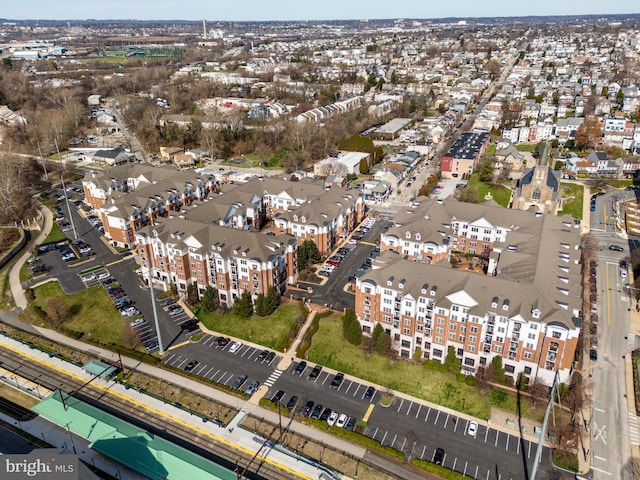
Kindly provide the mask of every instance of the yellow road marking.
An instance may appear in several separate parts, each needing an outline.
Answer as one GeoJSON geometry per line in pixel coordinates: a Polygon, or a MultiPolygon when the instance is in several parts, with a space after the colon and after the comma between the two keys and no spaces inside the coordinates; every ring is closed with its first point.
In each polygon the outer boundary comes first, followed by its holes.
{"type": "Polygon", "coordinates": [[[184,342],[174,345],[168,348],[168,350],[172,350],[178,348],[182,346],[184,346],[190,343],[189,341],[184,341],[184,342]]]}
{"type": "Polygon", "coordinates": [[[363,417],[363,421],[366,422],[367,422],[371,414],[374,409],[375,405],[374,404],[370,404],[364,416],[363,417]]]}
{"type": "Polygon", "coordinates": [[[378,244],[370,242],[364,241],[360,241],[359,243],[366,245],[375,246],[378,244]]]}
{"type": "MultiPolygon", "coordinates": [[[[157,414],[185,427],[211,438],[232,448],[240,451],[252,457],[256,452],[246,448],[193,425],[179,418],[170,415],[164,412],[120,393],[98,384],[92,383],[92,386],[153,413],[157,414]]],[[[4,348],[14,352],[18,355],[25,357],[35,362],[46,366],[84,383],[86,379],[66,370],[44,361],[25,352],[23,352],[7,344],[3,344],[4,348]]],[[[275,467],[288,472],[300,478],[307,480],[315,480],[313,478],[294,470],[287,466],[271,459],[267,457],[263,457],[264,461],[275,467]]]]}

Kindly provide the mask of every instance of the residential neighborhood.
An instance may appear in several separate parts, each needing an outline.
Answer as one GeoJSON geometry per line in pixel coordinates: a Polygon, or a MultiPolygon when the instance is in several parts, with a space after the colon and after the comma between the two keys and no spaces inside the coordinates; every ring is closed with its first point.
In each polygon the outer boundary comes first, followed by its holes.
{"type": "MultiPolygon", "coordinates": [[[[149,453],[163,470],[155,478],[308,478],[365,478],[377,479],[460,478],[551,478],[633,479],[640,465],[640,380],[640,170],[640,14],[468,17],[290,21],[152,20],[9,20],[0,22],[0,208],[1,240],[0,378],[20,396],[6,401],[29,406],[21,415],[65,426],[51,446],[68,449],[67,440],[85,442],[83,464],[99,461],[107,478],[151,478],[123,452],[102,449],[93,431],[73,422],[69,399],[117,414],[109,425],[123,422],[188,447],[204,460],[164,460],[161,446],[149,453]],[[23,357],[26,344],[43,354],[23,357]]],[[[11,408],[0,407],[0,422],[13,423],[11,408]]],[[[44,427],[22,420],[37,438],[44,427]]]]}

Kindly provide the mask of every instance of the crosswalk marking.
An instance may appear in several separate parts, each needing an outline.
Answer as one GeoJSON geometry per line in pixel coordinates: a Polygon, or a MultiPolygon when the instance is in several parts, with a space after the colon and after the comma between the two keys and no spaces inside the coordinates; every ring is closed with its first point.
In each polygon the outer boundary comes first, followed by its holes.
{"type": "Polygon", "coordinates": [[[640,431],[639,431],[637,419],[635,414],[629,412],[628,414],[629,422],[630,440],[633,445],[640,445],[640,431]]]}
{"type": "Polygon", "coordinates": [[[268,387],[271,387],[283,372],[282,370],[276,369],[269,377],[265,382],[264,385],[268,387]]]}
{"type": "Polygon", "coordinates": [[[627,336],[627,351],[632,351],[636,349],[636,335],[633,333],[629,333],[627,336]]]}

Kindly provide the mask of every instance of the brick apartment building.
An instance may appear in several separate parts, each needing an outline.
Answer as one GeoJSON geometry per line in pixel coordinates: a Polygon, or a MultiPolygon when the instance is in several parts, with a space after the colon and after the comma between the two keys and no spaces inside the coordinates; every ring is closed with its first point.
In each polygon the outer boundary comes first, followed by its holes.
{"type": "MultiPolygon", "coordinates": [[[[356,286],[356,312],[365,334],[371,333],[376,323],[380,323],[391,336],[394,348],[404,357],[412,357],[419,348],[423,357],[443,362],[451,345],[462,360],[462,373],[475,374],[479,368],[489,364],[494,356],[501,355],[505,369],[515,380],[521,372],[551,385],[556,369],[562,382],[570,376],[581,327],[581,294],[580,235],[571,218],[507,210],[502,208],[462,203],[452,200],[441,204],[431,201],[423,202],[414,213],[396,218],[396,226],[383,235],[383,239],[395,236],[402,250],[385,247],[373,269],[358,279],[356,286]],[[448,262],[453,252],[481,255],[484,272],[467,270],[468,255],[455,268],[448,262]],[[427,247],[414,248],[417,233],[439,253],[433,255],[427,247]]],[[[476,268],[480,259],[473,257],[476,268]]]]}
{"type": "Polygon", "coordinates": [[[114,245],[127,248],[147,245],[138,251],[144,264],[150,253],[145,249],[155,244],[152,266],[154,279],[166,288],[171,281],[183,292],[194,281],[202,291],[208,283],[217,286],[222,302],[230,305],[240,289],[248,289],[254,294],[266,292],[271,285],[283,291],[283,281],[293,283],[297,278],[297,255],[290,254],[291,242],[299,244],[308,239],[315,241],[321,254],[328,254],[339,240],[345,237],[365,216],[365,206],[361,197],[339,187],[326,188],[306,179],[295,182],[269,178],[265,179],[254,178],[243,184],[224,183],[220,176],[137,164],[113,168],[100,174],[87,174],[82,182],[87,202],[100,217],[104,225],[105,235],[114,245]],[[213,261],[209,246],[220,245],[218,256],[224,256],[226,268],[223,272],[234,272],[236,262],[244,269],[243,249],[229,247],[231,243],[219,240],[233,235],[233,247],[252,244],[252,253],[261,265],[251,276],[250,283],[220,278],[216,257],[215,270],[203,263],[193,266],[191,255],[200,259],[194,262],[213,261]],[[287,254],[273,256],[274,240],[286,244],[287,254]],[[182,245],[185,238],[194,243],[182,245]],[[182,222],[180,227],[170,226],[182,222]]]}
{"type": "Polygon", "coordinates": [[[442,158],[441,169],[442,176],[445,178],[461,178],[466,174],[471,174],[474,170],[486,148],[490,139],[489,132],[479,130],[478,131],[466,132],[462,133],[442,158]]]}

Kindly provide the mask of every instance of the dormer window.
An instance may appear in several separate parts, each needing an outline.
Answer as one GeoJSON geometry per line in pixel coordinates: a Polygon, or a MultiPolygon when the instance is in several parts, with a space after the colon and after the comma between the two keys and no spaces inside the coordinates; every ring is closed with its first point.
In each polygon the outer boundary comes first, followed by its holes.
{"type": "Polygon", "coordinates": [[[493,308],[497,308],[498,304],[498,297],[493,297],[491,304],[492,309],[493,308]]]}
{"type": "Polygon", "coordinates": [[[506,299],[503,301],[502,308],[505,312],[506,311],[509,309],[509,305],[510,303],[508,299],[506,299]]]}
{"type": "Polygon", "coordinates": [[[297,222],[298,221],[298,217],[297,215],[293,215],[293,220],[297,222]]]}
{"type": "Polygon", "coordinates": [[[238,254],[238,250],[236,249],[233,250],[234,255],[237,255],[238,254]]]}
{"type": "Polygon", "coordinates": [[[388,286],[392,286],[394,278],[393,276],[392,276],[388,278],[387,283],[388,286]]]}
{"type": "Polygon", "coordinates": [[[405,234],[405,238],[410,239],[411,237],[411,232],[409,231],[408,230],[405,234]]]}
{"type": "Polygon", "coordinates": [[[532,312],[532,317],[537,319],[540,318],[541,313],[539,309],[534,309],[532,312]]]}
{"type": "Polygon", "coordinates": [[[428,285],[426,284],[422,286],[421,290],[421,294],[425,295],[427,293],[428,285]]]}
{"type": "Polygon", "coordinates": [[[420,233],[416,233],[415,235],[415,239],[419,241],[421,240],[421,235],[420,233]]]}
{"type": "Polygon", "coordinates": [[[400,289],[404,288],[405,279],[403,279],[399,281],[399,285],[398,285],[400,289]]]}
{"type": "Polygon", "coordinates": [[[302,222],[305,223],[306,223],[306,217],[304,216],[302,216],[301,219],[302,222]]]}
{"type": "Polygon", "coordinates": [[[437,286],[433,286],[431,289],[430,294],[431,296],[435,296],[435,295],[437,291],[437,286]]]}

